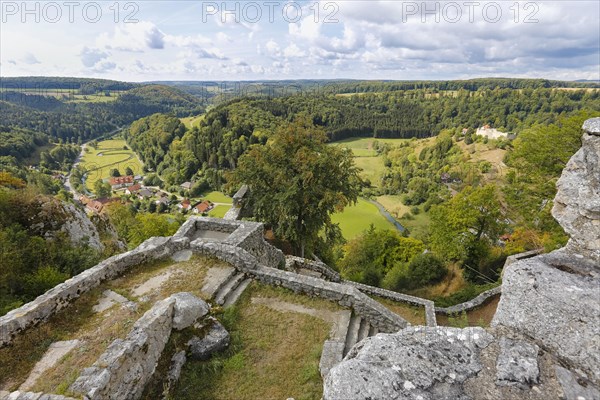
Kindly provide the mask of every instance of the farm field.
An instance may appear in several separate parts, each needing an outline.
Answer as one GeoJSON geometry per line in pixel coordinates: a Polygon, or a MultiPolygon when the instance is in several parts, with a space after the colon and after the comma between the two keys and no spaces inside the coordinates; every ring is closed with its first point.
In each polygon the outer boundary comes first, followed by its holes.
{"type": "Polygon", "coordinates": [[[343,235],[346,240],[351,240],[369,228],[372,223],[376,229],[396,229],[387,219],[380,214],[376,206],[362,198],[358,200],[356,205],[347,207],[340,213],[336,213],[332,215],[332,223],[339,223],[343,235]]]}
{"type": "Polygon", "coordinates": [[[116,100],[124,91],[110,90],[108,97],[104,93],[84,94],[75,93],[78,91],[71,89],[40,88],[31,89],[9,88],[0,88],[0,92],[13,91],[29,95],[36,95],[40,96],[53,97],[63,101],[76,103],[89,102],[99,103],[100,102],[110,102],[116,100]]]}
{"type": "Polygon", "coordinates": [[[85,168],[89,171],[86,179],[86,186],[89,190],[93,190],[94,185],[97,180],[109,178],[110,170],[117,167],[123,176],[126,168],[129,167],[133,170],[135,174],[142,174],[142,163],[134,152],[128,146],[125,150],[126,142],[122,139],[112,139],[99,142],[97,149],[87,146],[87,149],[81,162],[81,166],[85,168]]]}

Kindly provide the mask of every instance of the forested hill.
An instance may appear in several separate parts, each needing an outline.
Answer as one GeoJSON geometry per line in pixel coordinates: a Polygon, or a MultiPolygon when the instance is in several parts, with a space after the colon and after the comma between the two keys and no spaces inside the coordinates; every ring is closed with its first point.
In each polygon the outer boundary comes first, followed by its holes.
{"type": "Polygon", "coordinates": [[[108,90],[113,91],[117,90],[120,91],[132,89],[139,84],[111,80],[101,79],[63,77],[47,77],[33,76],[31,77],[0,77],[0,89],[7,90],[21,90],[28,89],[44,91],[47,90],[55,90],[59,89],[76,91],[82,94],[89,94],[108,90]]]}
{"type": "Polygon", "coordinates": [[[74,102],[69,96],[33,94],[29,91],[3,91],[0,95],[0,131],[7,144],[18,144],[14,147],[8,145],[0,147],[0,156],[14,156],[16,151],[20,156],[16,159],[26,158],[36,149],[32,144],[49,141],[76,142],[83,142],[101,136],[142,117],[156,113],[171,113],[178,116],[195,115],[204,112],[204,107],[200,100],[176,88],[157,85],[148,85],[134,88],[105,100],[100,96],[101,101],[90,100],[81,95],[74,102]],[[39,135],[47,135],[47,140],[40,139],[39,135]]]}
{"type": "Polygon", "coordinates": [[[457,90],[464,90],[471,91],[501,89],[531,89],[554,88],[600,88],[600,82],[560,81],[541,79],[497,78],[477,78],[479,79],[436,81],[362,81],[336,82],[325,87],[329,93],[358,93],[426,89],[442,91],[457,90]]]}
{"type": "Polygon", "coordinates": [[[461,132],[465,128],[474,129],[488,123],[501,131],[518,133],[537,124],[544,125],[555,123],[562,117],[575,114],[580,111],[600,112],[599,90],[567,90],[542,89],[506,89],[481,90],[476,92],[460,91],[449,93],[432,93],[428,90],[417,90],[347,96],[332,95],[310,96],[297,95],[277,98],[245,98],[232,101],[216,107],[206,114],[199,127],[195,127],[184,134],[175,133],[176,126],[172,122],[146,119],[138,123],[134,134],[129,137],[133,148],[142,149],[144,161],[153,168],[171,185],[193,180],[202,186],[218,189],[223,182],[222,170],[235,169],[238,157],[253,143],[265,143],[278,126],[282,125],[300,115],[307,115],[315,125],[323,127],[331,140],[357,136],[396,138],[427,137],[437,135],[443,128],[461,132]],[[158,143],[155,138],[169,138],[158,143]],[[162,129],[168,126],[174,129],[162,129]]]}

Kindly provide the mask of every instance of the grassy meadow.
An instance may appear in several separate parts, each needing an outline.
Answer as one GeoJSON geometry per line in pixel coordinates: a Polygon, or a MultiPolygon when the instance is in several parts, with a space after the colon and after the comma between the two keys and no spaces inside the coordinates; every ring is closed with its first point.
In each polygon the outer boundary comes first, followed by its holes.
{"type": "Polygon", "coordinates": [[[134,152],[128,146],[125,150],[126,142],[122,139],[111,139],[99,142],[96,149],[90,146],[86,146],[86,151],[80,165],[89,171],[86,181],[86,186],[89,190],[93,190],[94,185],[97,180],[105,179],[110,177],[110,170],[117,167],[123,176],[126,168],[129,167],[133,170],[135,174],[142,174],[142,163],[134,152]]]}
{"type": "Polygon", "coordinates": [[[200,122],[204,119],[204,115],[201,115],[197,116],[183,118],[180,118],[181,122],[189,129],[199,126],[200,122]]]}
{"type": "Polygon", "coordinates": [[[350,240],[361,234],[361,233],[369,228],[372,223],[378,229],[396,229],[386,218],[381,215],[375,205],[363,199],[359,199],[356,205],[352,206],[346,207],[343,212],[332,215],[332,221],[339,224],[343,235],[346,240],[350,240]]]}

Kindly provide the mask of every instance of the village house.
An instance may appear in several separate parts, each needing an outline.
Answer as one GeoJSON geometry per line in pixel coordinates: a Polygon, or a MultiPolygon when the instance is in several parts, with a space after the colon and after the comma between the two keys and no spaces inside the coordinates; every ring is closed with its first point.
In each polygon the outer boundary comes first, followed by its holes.
{"type": "Polygon", "coordinates": [[[493,139],[506,138],[510,135],[508,133],[499,131],[497,129],[493,128],[488,124],[485,125],[477,129],[476,134],[476,135],[486,137],[489,139],[493,139]]]}
{"type": "Polygon", "coordinates": [[[152,197],[152,192],[146,188],[143,188],[138,191],[137,195],[140,200],[144,200],[143,199],[152,197]]]}
{"type": "Polygon", "coordinates": [[[137,194],[142,188],[141,184],[137,183],[139,184],[135,184],[129,187],[125,190],[125,193],[130,195],[131,194],[137,194]]]}
{"type": "Polygon", "coordinates": [[[115,198],[104,198],[95,200],[91,199],[86,196],[80,196],[79,201],[85,206],[88,211],[99,214],[103,211],[105,206],[108,204],[119,200],[115,198]]]}
{"type": "Polygon", "coordinates": [[[192,183],[190,182],[185,182],[181,184],[180,187],[185,190],[190,190],[192,187],[192,183]]]}
{"type": "Polygon", "coordinates": [[[114,177],[110,178],[109,183],[111,186],[112,190],[114,190],[134,185],[134,177],[132,176],[124,176],[120,177],[114,177]]]}
{"type": "Polygon", "coordinates": [[[159,199],[155,201],[155,204],[158,205],[162,204],[169,205],[170,203],[168,197],[160,197],[159,199]]]}
{"type": "Polygon", "coordinates": [[[184,199],[181,203],[177,205],[178,208],[183,211],[189,211],[192,207],[191,203],[189,199],[184,199]]]}
{"type": "Polygon", "coordinates": [[[197,214],[203,214],[211,210],[213,206],[212,205],[209,201],[206,200],[202,202],[193,207],[193,212],[197,214]]]}

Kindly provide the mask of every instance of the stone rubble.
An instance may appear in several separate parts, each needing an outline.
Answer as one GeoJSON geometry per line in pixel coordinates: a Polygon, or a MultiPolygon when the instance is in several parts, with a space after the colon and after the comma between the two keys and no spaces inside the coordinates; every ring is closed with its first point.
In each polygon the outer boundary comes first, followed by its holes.
{"type": "Polygon", "coordinates": [[[206,360],[210,358],[213,353],[221,351],[227,348],[230,343],[230,334],[224,327],[222,324],[215,320],[214,320],[208,333],[201,339],[195,335],[187,344],[188,345],[191,358],[197,360],[206,360]]]}

